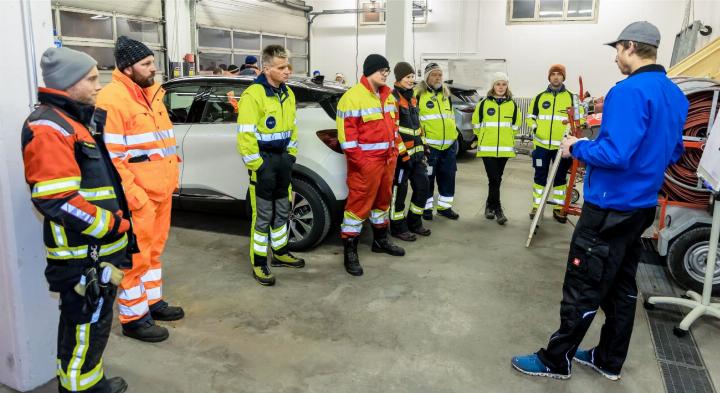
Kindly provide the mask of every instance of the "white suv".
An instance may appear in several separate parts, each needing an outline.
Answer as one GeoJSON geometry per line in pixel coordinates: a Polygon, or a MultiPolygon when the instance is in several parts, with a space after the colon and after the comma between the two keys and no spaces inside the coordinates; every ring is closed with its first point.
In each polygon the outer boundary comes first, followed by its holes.
{"type": "MultiPolygon", "coordinates": [[[[233,202],[244,202],[248,197],[249,175],[236,148],[236,113],[232,101],[239,98],[254,79],[250,77],[195,76],[174,79],[163,84],[166,92],[164,101],[173,124],[182,160],[179,192],[176,196],[176,204],[182,208],[199,205],[195,202],[232,202],[215,204],[225,209],[243,211],[241,205],[233,202]]],[[[298,147],[297,161],[293,168],[292,181],[294,198],[289,224],[291,236],[290,247],[295,250],[308,249],[320,243],[327,235],[331,226],[339,220],[348,192],[346,181],[346,164],[337,140],[335,119],[337,102],[347,88],[331,83],[320,85],[304,79],[291,79],[288,84],[295,94],[297,103],[298,147]]],[[[245,204],[245,212],[249,211],[249,204],[245,204]]]]}

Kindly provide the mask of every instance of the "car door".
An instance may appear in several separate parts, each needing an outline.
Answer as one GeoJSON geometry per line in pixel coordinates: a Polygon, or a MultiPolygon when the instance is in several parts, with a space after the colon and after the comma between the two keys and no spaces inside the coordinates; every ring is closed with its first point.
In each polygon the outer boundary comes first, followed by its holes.
{"type": "Polygon", "coordinates": [[[183,143],[183,152],[186,162],[183,169],[183,194],[223,199],[228,198],[245,200],[249,182],[248,172],[236,147],[237,102],[246,86],[240,85],[211,84],[203,91],[204,106],[198,122],[193,125],[185,136],[183,143]]]}
{"type": "Polygon", "coordinates": [[[179,187],[182,194],[183,182],[183,178],[182,174],[185,165],[183,147],[183,141],[193,125],[195,118],[200,118],[197,114],[199,106],[201,111],[204,107],[201,94],[202,90],[202,86],[195,84],[183,84],[181,85],[170,85],[165,87],[166,92],[163,100],[172,124],[178,146],[178,154],[181,158],[180,169],[179,187]]]}

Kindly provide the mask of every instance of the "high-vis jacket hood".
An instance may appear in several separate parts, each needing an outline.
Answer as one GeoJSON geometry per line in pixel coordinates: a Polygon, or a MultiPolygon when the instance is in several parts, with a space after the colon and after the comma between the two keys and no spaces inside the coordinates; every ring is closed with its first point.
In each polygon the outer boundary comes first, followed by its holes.
{"type": "Polygon", "coordinates": [[[457,139],[458,135],[456,127],[454,111],[452,105],[450,96],[446,95],[447,89],[443,87],[438,91],[431,89],[426,90],[422,89],[418,90],[418,104],[421,124],[424,132],[427,144],[431,147],[440,150],[444,150],[450,148],[457,139]]]}
{"type": "Polygon", "coordinates": [[[418,154],[424,154],[424,137],[420,126],[419,111],[416,97],[414,97],[412,89],[405,89],[397,85],[393,91],[398,107],[399,125],[398,131],[407,151],[408,155],[411,156],[418,154]]]}
{"type": "Polygon", "coordinates": [[[522,114],[517,104],[511,99],[504,99],[500,102],[494,97],[490,96],[477,104],[472,117],[473,130],[477,137],[478,142],[477,157],[515,157],[515,136],[522,122],[522,114]]]}
{"type": "Polygon", "coordinates": [[[90,257],[91,246],[98,247],[97,251],[101,261],[111,263],[123,268],[131,266],[129,251],[135,251],[133,231],[117,234],[120,221],[119,210],[126,219],[131,217],[124,195],[119,176],[111,162],[103,141],[104,111],[72,101],[63,91],[39,88],[40,105],[24,123],[22,134],[22,148],[26,180],[30,187],[33,204],[45,218],[43,228],[48,264],[45,274],[52,291],[62,291],[73,287],[79,280],[84,268],[91,266],[93,262],[90,257]]]}
{"type": "Polygon", "coordinates": [[[258,170],[264,162],[259,151],[287,152],[293,156],[297,154],[296,102],[293,92],[283,83],[277,88],[271,87],[264,74],[261,74],[252,85],[245,90],[240,99],[237,131],[237,148],[240,153],[247,168],[251,170],[258,170]]]}
{"type": "Polygon", "coordinates": [[[163,103],[164,91],[157,83],[147,88],[142,88],[117,69],[112,72],[112,81],[99,92],[97,106],[106,110],[108,114],[106,126],[105,141],[113,161],[121,176],[131,210],[136,210],[143,206],[149,198],[158,201],[162,201],[170,197],[178,185],[179,175],[177,149],[173,127],[163,103]]]}

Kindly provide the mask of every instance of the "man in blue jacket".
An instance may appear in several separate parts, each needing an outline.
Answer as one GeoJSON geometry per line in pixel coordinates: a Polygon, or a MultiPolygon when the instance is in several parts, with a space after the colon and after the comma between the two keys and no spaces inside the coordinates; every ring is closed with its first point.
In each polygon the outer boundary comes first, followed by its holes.
{"type": "Polygon", "coordinates": [[[572,237],[563,289],[563,297],[560,308],[561,326],[551,337],[547,346],[534,354],[514,357],[511,362],[514,368],[525,374],[563,379],[571,377],[571,359],[596,371],[611,380],[619,379],[622,366],[626,358],[633,326],[637,296],[635,277],[641,250],[640,236],[654,221],[658,193],[662,185],[666,168],[679,159],[683,151],[682,132],[687,117],[688,101],[678,87],[668,79],[662,66],[655,63],[660,37],[659,29],[647,22],[634,22],[624,29],[617,40],[608,44],[617,50],[616,62],[621,72],[629,76],[611,89],[605,100],[603,121],[598,138],[593,141],[568,137],[561,145],[564,157],[572,156],[586,164],[583,210],[572,237]],[[598,346],[587,350],[578,348],[599,308],[605,313],[605,321],[598,346]]]}

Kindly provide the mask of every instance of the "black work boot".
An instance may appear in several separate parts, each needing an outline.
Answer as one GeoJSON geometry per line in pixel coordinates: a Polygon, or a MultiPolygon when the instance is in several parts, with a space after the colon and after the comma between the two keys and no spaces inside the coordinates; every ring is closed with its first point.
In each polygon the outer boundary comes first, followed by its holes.
{"type": "Polygon", "coordinates": [[[503,225],[508,221],[507,217],[505,215],[501,206],[498,206],[494,211],[495,217],[497,221],[498,224],[503,225]]]}
{"type": "Polygon", "coordinates": [[[459,214],[453,211],[452,208],[446,208],[448,209],[438,210],[438,215],[440,215],[452,220],[456,220],[459,219],[459,214]]]}
{"type": "Polygon", "coordinates": [[[169,337],[169,333],[166,328],[156,325],[152,319],[148,319],[147,321],[140,323],[123,325],[122,331],[125,336],[146,342],[160,342],[165,340],[169,337]]]}
{"type": "Polygon", "coordinates": [[[567,215],[562,210],[558,209],[554,209],[553,212],[553,218],[558,222],[564,225],[567,221],[567,215]]]}
{"type": "Polygon", "coordinates": [[[357,246],[359,239],[356,237],[349,238],[343,239],[344,247],[344,264],[346,271],[350,274],[354,276],[363,276],[363,270],[361,266],[359,261],[359,257],[357,253],[357,246]]]}
{"type": "Polygon", "coordinates": [[[406,219],[402,219],[400,220],[391,220],[390,227],[390,234],[394,237],[398,238],[401,240],[411,242],[417,239],[415,235],[409,231],[406,219]]]}
{"type": "Polygon", "coordinates": [[[416,227],[410,228],[410,231],[416,234],[423,236],[430,236],[431,234],[431,230],[427,228],[426,228],[420,224],[420,225],[416,227]]]}
{"type": "Polygon", "coordinates": [[[166,306],[151,311],[151,316],[153,320],[160,321],[173,321],[182,319],[184,316],[184,310],[180,307],[176,306],[164,305],[166,306]]]}
{"type": "Polygon", "coordinates": [[[485,218],[490,220],[495,219],[495,212],[493,208],[489,205],[486,205],[485,211],[484,216],[485,214],[485,218]]]}
{"type": "Polygon", "coordinates": [[[107,384],[110,393],[122,393],[127,391],[128,385],[124,379],[120,377],[112,377],[114,378],[107,379],[107,384]]]}
{"type": "Polygon", "coordinates": [[[372,245],[372,251],[378,253],[386,253],[393,256],[404,256],[406,251],[402,248],[393,244],[389,239],[387,235],[388,229],[386,228],[377,228],[373,227],[374,239],[372,245]]]}

